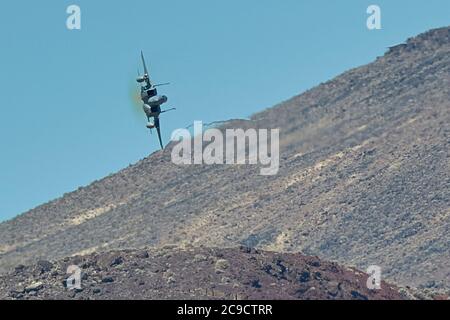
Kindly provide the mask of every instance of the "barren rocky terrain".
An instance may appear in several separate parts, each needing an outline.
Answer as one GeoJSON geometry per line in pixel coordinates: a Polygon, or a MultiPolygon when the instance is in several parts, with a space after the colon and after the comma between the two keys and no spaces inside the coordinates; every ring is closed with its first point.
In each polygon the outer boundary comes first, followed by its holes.
{"type": "MultiPolygon", "coordinates": [[[[170,159],[171,145],[125,169],[36,208],[0,225],[0,269],[1,273],[14,272],[18,264],[33,265],[39,260],[58,260],[77,255],[95,255],[111,250],[124,250],[147,247],[157,250],[167,245],[222,248],[244,246],[283,253],[298,252],[364,270],[370,265],[380,265],[383,279],[397,285],[448,291],[450,286],[450,102],[450,27],[429,31],[391,49],[372,63],[349,71],[302,94],[253,116],[251,121],[231,121],[222,127],[280,128],[280,170],[276,176],[261,176],[257,165],[174,165],[170,159]]],[[[238,293],[257,298],[261,293],[250,285],[238,293]]],[[[187,297],[190,293],[181,288],[172,297],[187,297]]],[[[278,297],[295,297],[296,293],[280,291],[278,297]]],[[[237,274],[231,274],[232,281],[248,281],[237,274]]],[[[370,294],[357,287],[356,291],[369,298],[370,294]]],[[[348,299],[351,289],[341,296],[348,299]]],[[[0,295],[5,296],[10,292],[1,291],[0,295]]],[[[317,297],[327,297],[324,291],[317,297]]],[[[291,259],[287,253],[282,259],[291,259]]]]}
{"type": "Polygon", "coordinates": [[[55,263],[41,261],[30,267],[18,266],[9,277],[0,277],[0,299],[231,299],[353,299],[357,300],[378,299],[407,299],[406,292],[400,293],[397,287],[382,283],[381,290],[369,290],[366,285],[367,275],[353,269],[340,267],[335,263],[324,262],[316,257],[308,257],[297,254],[287,254],[259,251],[244,247],[235,249],[187,248],[183,249],[168,247],[157,250],[127,250],[67,258],[55,263]],[[69,265],[78,265],[82,270],[81,289],[68,289],[66,282],[67,277],[66,270],[69,265]]]}

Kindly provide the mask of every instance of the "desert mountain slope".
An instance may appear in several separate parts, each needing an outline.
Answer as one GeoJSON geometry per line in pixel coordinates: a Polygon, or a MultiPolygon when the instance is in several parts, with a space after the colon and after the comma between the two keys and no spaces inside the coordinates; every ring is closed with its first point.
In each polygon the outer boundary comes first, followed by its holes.
{"type": "Polygon", "coordinates": [[[73,255],[113,249],[139,248],[144,246],[159,247],[169,244],[217,247],[234,247],[240,244],[272,251],[301,252],[365,269],[372,264],[382,266],[384,278],[401,285],[450,288],[450,131],[450,27],[428,31],[392,49],[372,63],[349,71],[300,95],[253,116],[250,122],[229,122],[228,127],[266,127],[280,128],[281,161],[278,175],[261,177],[258,166],[202,165],[174,165],[170,159],[170,146],[117,173],[0,224],[0,271],[10,271],[20,263],[32,263],[40,259],[54,260],[73,255]]]}

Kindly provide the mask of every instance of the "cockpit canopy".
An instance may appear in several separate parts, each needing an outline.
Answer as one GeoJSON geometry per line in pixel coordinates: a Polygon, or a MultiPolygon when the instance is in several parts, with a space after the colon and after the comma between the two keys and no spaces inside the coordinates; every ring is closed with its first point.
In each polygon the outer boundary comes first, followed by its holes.
{"type": "Polygon", "coordinates": [[[149,89],[145,92],[147,92],[148,97],[152,97],[157,95],[158,93],[157,94],[157,90],[156,88],[152,88],[150,89],[149,89]]]}

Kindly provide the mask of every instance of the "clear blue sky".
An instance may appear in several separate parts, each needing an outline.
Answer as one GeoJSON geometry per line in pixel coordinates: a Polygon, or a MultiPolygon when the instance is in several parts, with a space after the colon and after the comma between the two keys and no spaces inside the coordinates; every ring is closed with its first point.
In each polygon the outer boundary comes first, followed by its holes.
{"type": "Polygon", "coordinates": [[[165,114],[162,121],[162,132],[166,143],[172,130],[189,125],[195,120],[211,121],[246,116],[289,98],[346,70],[369,62],[385,52],[386,47],[429,29],[450,24],[450,0],[411,1],[399,0],[350,0],[342,1],[320,0],[286,0],[276,1],[256,0],[102,1],[73,0],[17,1],[3,1],[0,8],[0,91],[1,120],[0,131],[0,220],[7,219],[138,161],[159,147],[154,136],[149,136],[143,115],[136,112],[130,97],[132,91],[137,89],[134,82],[141,48],[145,51],[153,78],[160,82],[169,81],[173,84],[160,90],[169,96],[168,106],[178,107],[176,112],[165,114]],[[82,13],[82,28],[79,32],[66,30],[66,7],[71,4],[80,5],[82,13]],[[369,31],[366,27],[366,8],[372,3],[382,8],[382,31],[369,31]]]}

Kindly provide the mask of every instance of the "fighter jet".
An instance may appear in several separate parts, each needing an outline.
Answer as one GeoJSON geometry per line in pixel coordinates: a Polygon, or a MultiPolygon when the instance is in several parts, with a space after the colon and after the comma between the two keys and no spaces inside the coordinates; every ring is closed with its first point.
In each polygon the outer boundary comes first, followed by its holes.
{"type": "Polygon", "coordinates": [[[169,83],[156,84],[152,84],[149,75],[145,61],[144,56],[141,50],[141,57],[144,69],[144,75],[140,76],[138,70],[138,77],[136,80],[141,86],[141,90],[140,95],[143,102],[143,109],[147,117],[148,122],[147,127],[151,130],[155,128],[157,132],[160,145],[162,150],[164,149],[161,136],[160,127],[160,121],[159,117],[161,113],[167,112],[176,109],[172,108],[167,110],[161,111],[161,105],[167,102],[168,100],[167,96],[163,95],[158,95],[156,87],[169,84],[169,83]],[[153,122],[150,120],[153,119],[153,122]]]}

